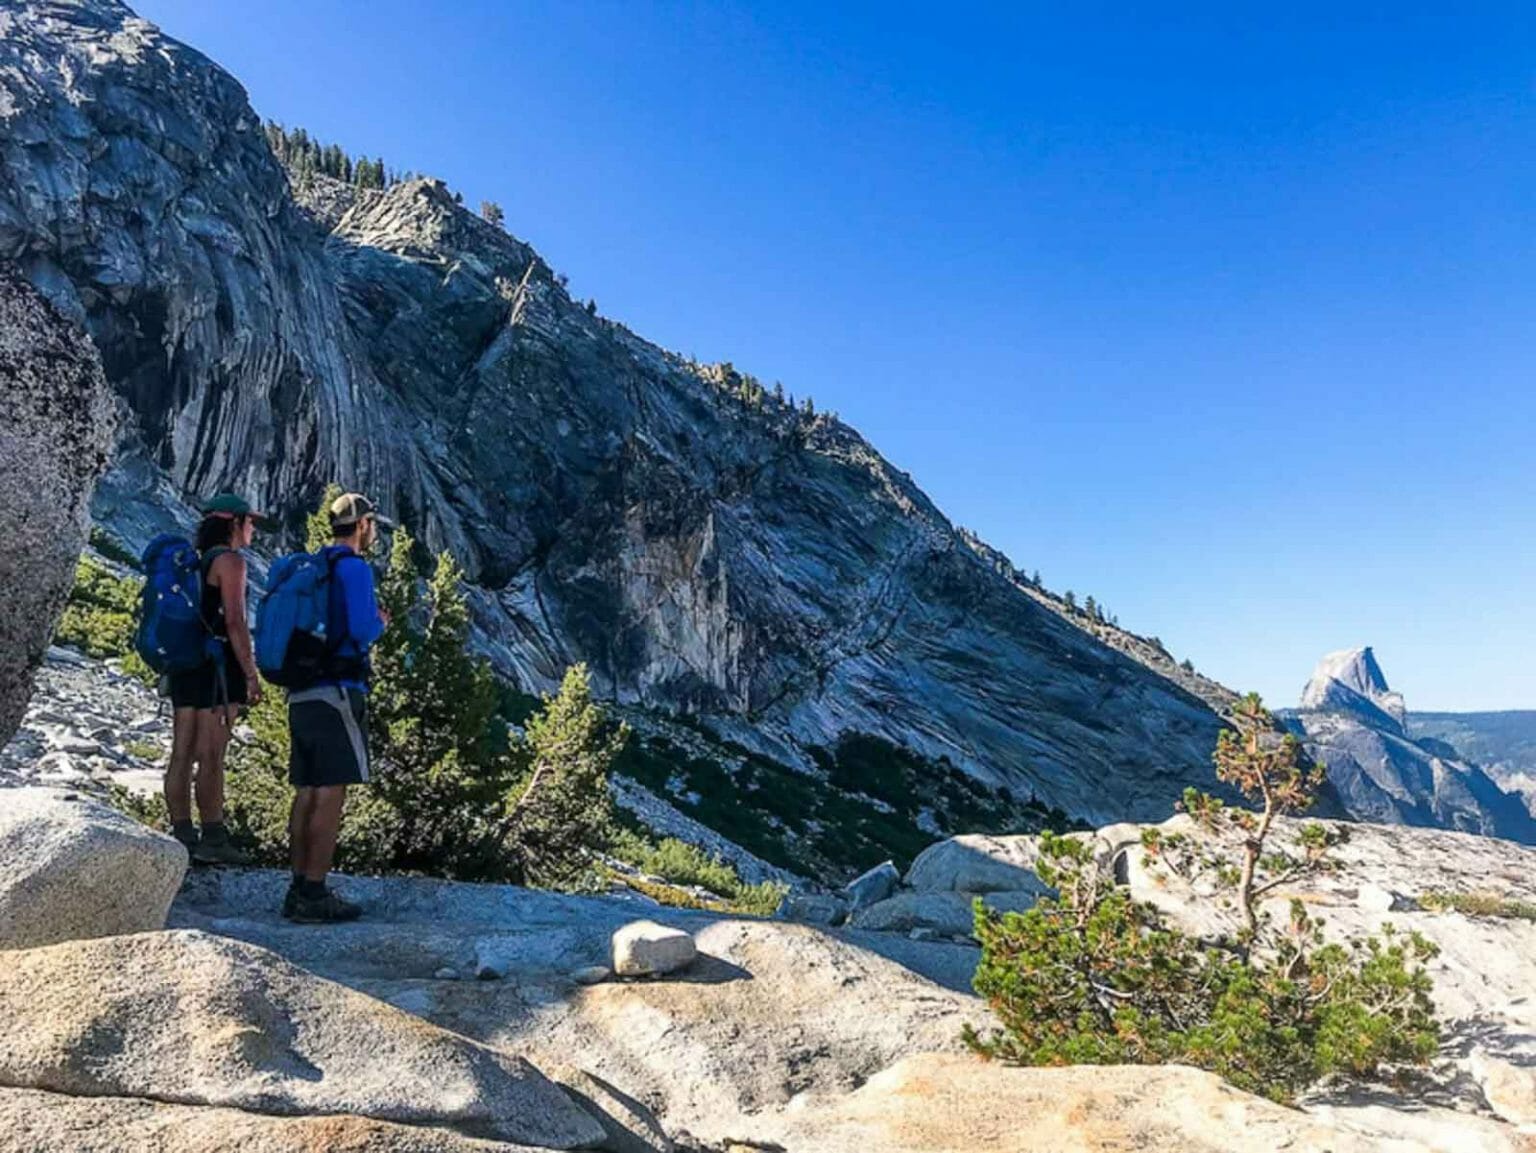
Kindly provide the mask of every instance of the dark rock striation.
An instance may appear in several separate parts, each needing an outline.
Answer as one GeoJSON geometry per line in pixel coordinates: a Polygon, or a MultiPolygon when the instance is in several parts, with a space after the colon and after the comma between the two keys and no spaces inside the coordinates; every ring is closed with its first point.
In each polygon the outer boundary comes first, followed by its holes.
{"type": "Polygon", "coordinates": [[[76,560],[86,539],[90,493],[106,465],[115,427],[115,412],[99,359],[86,334],[56,311],[15,269],[0,260],[0,745],[11,738],[22,718],[34,679],[71,584],[76,560]]]}
{"type": "Polygon", "coordinates": [[[452,548],[476,584],[476,610],[488,652],[526,690],[549,688],[570,661],[587,660],[604,689],[622,704],[703,715],[719,734],[808,771],[807,749],[865,732],[1089,819],[1163,817],[1186,784],[1213,786],[1209,755],[1220,722],[1206,698],[1136,655],[1137,645],[1109,643],[994,569],[912,482],[844,423],[785,405],[727,366],[703,367],[657,348],[575,302],[533,249],[465,210],[441,182],[416,179],[362,195],[317,175],[293,191],[237,81],[112,0],[66,5],[20,0],[0,9],[0,251],[89,329],[133,420],[96,512],[133,545],[195,495],[232,486],[296,518],[331,478],[375,492],[434,549],[452,548]]]}

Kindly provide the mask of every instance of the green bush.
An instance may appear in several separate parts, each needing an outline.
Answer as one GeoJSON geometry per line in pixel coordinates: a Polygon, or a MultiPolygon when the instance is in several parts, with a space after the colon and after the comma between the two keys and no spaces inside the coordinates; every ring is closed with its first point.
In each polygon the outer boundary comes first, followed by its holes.
{"type": "MultiPolygon", "coordinates": [[[[720,897],[726,911],[766,916],[775,912],[788,887],[772,881],[753,885],[746,883],[730,864],[689,843],[669,837],[656,844],[628,829],[619,830],[610,843],[609,850],[616,857],[672,884],[703,888],[720,897]]],[[[710,907],[695,900],[686,902],[674,899],[662,901],[668,904],[687,904],[694,907],[710,907]]],[[[642,883],[634,886],[654,897],[658,895],[642,883]]]]}
{"type": "Polygon", "coordinates": [[[140,558],[118,539],[99,526],[92,526],[89,535],[89,545],[97,552],[108,559],[136,571],[140,570],[140,558]]]}
{"type": "Polygon", "coordinates": [[[1239,733],[1223,732],[1216,756],[1218,775],[1263,805],[1257,813],[1235,808],[1198,793],[1189,794],[1184,807],[1207,832],[1236,832],[1236,860],[1149,829],[1143,851],[1173,867],[1191,862],[1235,892],[1241,928],[1234,939],[1202,941],[1166,924],[1153,907],[1136,901],[1101,872],[1086,840],[1044,833],[1038,875],[1057,892],[1024,913],[993,914],[976,903],[976,934],[983,952],[973,984],[998,1017],[1000,1028],[985,1035],[967,1028],[966,1041],[985,1056],[1032,1065],[1087,1063],[1189,1064],[1216,1072],[1238,1087],[1283,1102],[1326,1075],[1371,1078],[1390,1066],[1426,1063],[1439,1047],[1428,964],[1438,950],[1417,932],[1401,937],[1388,927],[1379,936],[1326,944],[1319,924],[1294,900],[1285,926],[1277,927],[1258,908],[1257,898],[1281,882],[1330,865],[1325,855],[1333,840],[1319,824],[1302,828],[1299,857],[1265,849],[1276,816],[1308,805],[1323,779],[1321,767],[1303,767],[1295,743],[1274,734],[1270,715],[1251,697],[1235,711],[1239,733]]]}
{"type": "Polygon", "coordinates": [[[722,896],[732,896],[740,885],[740,880],[733,868],[718,858],[709,856],[700,848],[674,838],[666,838],[648,852],[638,864],[645,871],[677,883],[703,887],[722,896]]]}
{"type": "Polygon", "coordinates": [[[98,659],[123,657],[131,653],[140,585],[138,581],[117,577],[97,561],[85,557],[77,563],[74,582],[54,638],[56,643],[73,648],[98,659]]]}
{"type": "Polygon", "coordinates": [[[54,643],[77,650],[96,659],[120,659],[124,672],[152,685],[159,679],[144,663],[133,647],[141,583],[137,578],[119,577],[98,561],[86,556],[77,563],[75,580],[54,635],[54,643]]]}
{"type": "Polygon", "coordinates": [[[1085,843],[1047,833],[1042,836],[1041,879],[1061,892],[1024,913],[992,914],[977,901],[976,932],[983,954],[973,983],[997,1016],[1002,1029],[985,1036],[968,1028],[965,1039],[983,1055],[1028,1065],[1182,1063],[1214,1071],[1239,1088],[1283,1102],[1326,1075],[1373,1078],[1386,1066],[1426,1063],[1439,1046],[1426,964],[1437,950],[1417,932],[1403,938],[1391,932],[1345,945],[1322,943],[1320,929],[1295,902],[1283,941],[1273,952],[1247,957],[1165,926],[1154,909],[1100,878],[1085,843]]]}
{"type": "Polygon", "coordinates": [[[1424,894],[1419,901],[1425,908],[1437,911],[1453,911],[1469,916],[1527,920],[1536,921],[1536,903],[1505,897],[1499,894],[1474,892],[1443,892],[1435,891],[1424,894]]]}

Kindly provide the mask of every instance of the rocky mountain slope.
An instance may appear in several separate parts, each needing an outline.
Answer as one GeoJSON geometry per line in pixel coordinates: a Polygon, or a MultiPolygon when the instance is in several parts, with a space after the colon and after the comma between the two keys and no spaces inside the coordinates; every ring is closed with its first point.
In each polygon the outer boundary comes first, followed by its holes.
{"type": "Polygon", "coordinates": [[[866,735],[984,783],[1017,818],[1030,797],[1088,819],[1164,816],[1185,784],[1209,786],[1220,689],[1177,669],[1161,648],[1075,614],[1028,590],[950,524],[914,483],[843,422],[788,405],[729,367],[692,365],[577,304],[531,247],[464,210],[442,182],[415,179],[361,195],[333,185],[299,203],[237,81],[112,0],[10,0],[0,8],[0,254],[89,329],[132,420],[96,515],[130,548],[181,517],[195,495],[233,486],[296,519],[332,477],[373,491],[434,549],[452,549],[478,587],[476,607],[488,652],[525,691],[549,688],[567,663],[584,659],[616,702],[705,719],[711,737],[801,776],[825,776],[829,751],[846,735],[866,735]]]}
{"type": "Polygon", "coordinates": [[[1413,739],[1438,741],[1453,747],[1466,758],[1477,763],[1504,789],[1521,795],[1536,814],[1536,710],[1510,710],[1497,712],[1453,713],[1416,712],[1407,718],[1407,728],[1413,739]]]}
{"type": "Polygon", "coordinates": [[[1311,755],[1327,764],[1329,782],[1351,815],[1369,821],[1452,828],[1536,843],[1536,823],[1522,799],[1501,787],[1491,776],[1444,741],[1410,736],[1411,722],[1401,695],[1391,691],[1371,648],[1363,647],[1329,654],[1322,659],[1303,692],[1301,708],[1286,715],[1286,721],[1302,736],[1311,755]]]}

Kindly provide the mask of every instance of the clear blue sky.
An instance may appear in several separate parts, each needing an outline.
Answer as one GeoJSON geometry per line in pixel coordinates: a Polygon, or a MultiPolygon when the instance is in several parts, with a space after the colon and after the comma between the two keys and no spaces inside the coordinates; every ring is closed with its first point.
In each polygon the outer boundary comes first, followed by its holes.
{"type": "Polygon", "coordinates": [[[470,203],[498,199],[513,230],[569,276],[572,290],[650,339],[704,359],[726,359],[836,410],[921,483],[944,510],[1062,589],[1095,595],[1123,620],[1230,685],[1290,705],[1323,651],[1370,642],[1411,708],[1536,708],[1536,457],[1536,5],[1510,4],[690,4],[378,0],[142,0],[138,10],[235,72],[261,114],[450,182],[470,203]]]}

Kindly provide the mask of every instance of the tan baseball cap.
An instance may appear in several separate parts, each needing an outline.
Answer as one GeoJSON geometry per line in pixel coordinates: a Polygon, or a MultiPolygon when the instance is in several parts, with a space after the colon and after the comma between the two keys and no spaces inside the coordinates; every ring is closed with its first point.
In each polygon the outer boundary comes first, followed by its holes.
{"type": "Polygon", "coordinates": [[[366,517],[372,517],[378,525],[389,530],[396,526],[393,521],[379,513],[376,506],[369,498],[359,493],[346,493],[334,500],[328,510],[330,525],[334,529],[351,527],[366,517]]]}

